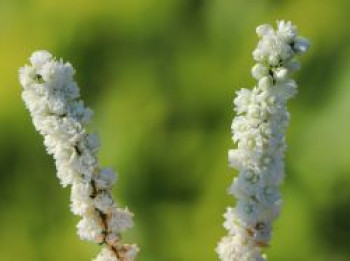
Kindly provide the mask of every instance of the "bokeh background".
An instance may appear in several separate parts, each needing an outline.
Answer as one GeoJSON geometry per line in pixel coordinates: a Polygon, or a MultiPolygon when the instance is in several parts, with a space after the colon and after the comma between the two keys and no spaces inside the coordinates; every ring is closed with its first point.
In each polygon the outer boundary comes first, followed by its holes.
{"type": "Polygon", "coordinates": [[[224,235],[222,214],[228,205],[234,205],[234,199],[225,193],[236,171],[227,168],[227,150],[233,146],[230,135],[230,125],[233,117],[232,100],[238,88],[254,86],[249,70],[253,64],[251,53],[257,42],[255,27],[262,23],[273,23],[278,19],[289,19],[299,26],[300,33],[311,40],[312,47],[306,56],[302,58],[303,69],[295,75],[300,85],[299,95],[288,104],[292,117],[288,132],[287,177],[282,189],[285,202],[280,220],[276,221],[273,242],[267,252],[271,261],[350,261],[350,35],[349,22],[350,0],[139,0],[0,0],[0,233],[0,261],[89,261],[98,251],[98,246],[78,239],[75,229],[78,218],[69,213],[69,189],[61,188],[56,177],[53,160],[46,155],[40,135],[35,132],[28,113],[23,106],[17,72],[34,50],[46,48],[56,55],[72,62],[76,69],[84,100],[96,113],[90,130],[99,132],[102,140],[101,165],[114,167],[120,174],[119,182],[114,191],[121,205],[128,205],[135,214],[136,228],[125,235],[126,241],[138,243],[142,249],[138,261],[208,261],[217,260],[214,249],[219,238],[224,235]]]}

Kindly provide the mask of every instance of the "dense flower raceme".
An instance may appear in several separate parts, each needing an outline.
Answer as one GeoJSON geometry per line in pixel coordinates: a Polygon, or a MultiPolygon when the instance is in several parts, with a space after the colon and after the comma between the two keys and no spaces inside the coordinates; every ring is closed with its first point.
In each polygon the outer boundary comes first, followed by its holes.
{"type": "Polygon", "coordinates": [[[239,170],[239,175],[234,180],[228,192],[237,198],[237,205],[233,208],[228,208],[224,215],[225,219],[224,226],[229,233],[220,241],[216,250],[222,261],[262,261],[266,258],[262,253],[262,247],[268,246],[270,240],[273,221],[278,217],[281,205],[281,197],[279,191],[279,187],[284,178],[284,153],[286,149],[285,133],[289,120],[289,114],[286,107],[286,101],[297,93],[297,83],[290,78],[290,74],[299,68],[299,63],[294,59],[296,54],[304,54],[310,45],[307,40],[298,36],[296,27],[289,22],[279,21],[276,30],[269,25],[258,26],[256,31],[260,40],[256,48],[253,52],[253,58],[257,62],[252,69],[252,75],[258,82],[257,86],[252,89],[242,89],[237,92],[237,96],[234,101],[236,114],[232,124],[233,141],[237,144],[237,148],[229,151],[229,165],[239,170]]]}
{"type": "Polygon", "coordinates": [[[20,69],[20,81],[23,88],[22,97],[32,117],[35,128],[44,136],[44,143],[49,154],[53,155],[56,162],[57,175],[63,186],[71,185],[71,212],[82,217],[77,226],[80,239],[93,241],[105,245],[100,254],[96,257],[95,261],[133,261],[139,249],[134,245],[121,244],[121,232],[133,226],[132,213],[125,209],[119,208],[112,196],[112,188],[116,180],[116,174],[109,168],[100,168],[96,155],[99,149],[99,140],[97,135],[87,133],[85,127],[90,120],[92,114],[80,98],[79,89],[74,79],[74,70],[71,64],[53,58],[48,51],[38,51],[33,53],[30,59],[31,64],[20,69]]]}

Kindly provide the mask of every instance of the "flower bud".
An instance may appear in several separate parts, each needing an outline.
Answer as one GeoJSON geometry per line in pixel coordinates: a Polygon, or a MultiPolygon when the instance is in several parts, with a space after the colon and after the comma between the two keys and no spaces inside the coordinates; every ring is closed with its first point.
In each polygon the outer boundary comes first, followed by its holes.
{"type": "Polygon", "coordinates": [[[279,81],[282,81],[287,79],[288,74],[288,70],[285,68],[281,67],[274,71],[274,78],[279,81]]]}
{"type": "Polygon", "coordinates": [[[260,89],[265,90],[273,86],[273,81],[271,77],[269,76],[268,76],[261,78],[259,81],[258,86],[260,89]]]}
{"type": "Polygon", "coordinates": [[[252,69],[252,76],[256,79],[258,80],[264,77],[264,76],[268,76],[269,72],[269,71],[268,67],[265,66],[259,63],[258,63],[254,65],[252,69]]]}

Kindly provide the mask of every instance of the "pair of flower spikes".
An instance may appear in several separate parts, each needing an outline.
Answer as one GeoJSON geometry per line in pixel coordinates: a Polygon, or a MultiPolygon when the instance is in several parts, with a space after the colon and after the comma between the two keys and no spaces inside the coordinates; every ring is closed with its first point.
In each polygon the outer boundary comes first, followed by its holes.
{"type": "MultiPolygon", "coordinates": [[[[219,243],[216,250],[221,261],[262,261],[267,259],[262,250],[269,244],[273,221],[278,217],[281,206],[279,187],[284,177],[284,153],[286,149],[285,134],[289,119],[289,115],[286,105],[287,100],[295,95],[297,90],[297,83],[290,78],[291,74],[300,67],[294,56],[307,52],[309,45],[308,41],[298,36],[296,27],[289,22],[278,21],[276,30],[269,25],[262,25],[257,27],[259,42],[253,53],[253,57],[256,63],[252,69],[252,75],[259,83],[252,89],[240,89],[234,101],[236,115],[232,124],[232,138],[237,148],[229,151],[229,165],[239,170],[239,174],[234,180],[228,191],[237,199],[236,207],[229,207],[224,215],[225,219],[224,226],[229,233],[219,243]]],[[[94,261],[133,261],[139,250],[137,246],[122,243],[120,233],[133,226],[133,214],[126,208],[119,207],[112,197],[112,189],[116,179],[116,175],[111,168],[101,168],[96,155],[100,146],[98,136],[87,132],[86,125],[90,122],[92,113],[84,104],[80,97],[78,86],[74,79],[74,70],[71,64],[55,59],[48,51],[35,51],[30,58],[30,64],[20,68],[20,82],[23,88],[22,97],[32,117],[35,129],[43,135],[47,152],[54,157],[58,176],[63,186],[71,185],[71,211],[82,218],[77,225],[78,234],[82,240],[89,240],[104,246],[94,261]]]]}

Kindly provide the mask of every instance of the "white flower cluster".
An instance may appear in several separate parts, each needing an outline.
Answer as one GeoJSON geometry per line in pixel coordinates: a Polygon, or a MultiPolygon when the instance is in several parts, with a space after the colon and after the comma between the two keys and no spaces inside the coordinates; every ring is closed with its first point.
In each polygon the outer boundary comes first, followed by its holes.
{"type": "Polygon", "coordinates": [[[290,78],[290,73],[299,68],[299,63],[294,59],[296,54],[301,54],[307,51],[309,44],[307,40],[298,36],[296,28],[291,22],[278,21],[276,31],[269,25],[258,26],[256,31],[260,39],[256,49],[253,53],[253,58],[257,63],[252,69],[252,75],[259,82],[252,90],[242,89],[238,91],[234,102],[237,115],[232,124],[233,141],[237,144],[237,149],[229,150],[229,165],[239,170],[239,175],[234,180],[228,192],[237,198],[237,205],[233,208],[228,208],[225,217],[224,227],[228,230],[228,235],[221,240],[216,249],[221,261],[260,261],[266,259],[262,253],[262,247],[268,246],[270,240],[273,221],[278,217],[281,205],[281,197],[279,191],[279,187],[284,178],[284,153],[286,149],[285,134],[289,119],[289,114],[286,107],[286,101],[296,94],[297,88],[295,81],[290,78]]]}
{"type": "Polygon", "coordinates": [[[80,98],[79,89],[73,77],[75,72],[71,64],[58,61],[47,51],[38,51],[33,53],[30,59],[31,64],[20,69],[20,81],[23,88],[22,97],[32,117],[35,128],[44,136],[44,143],[49,154],[53,155],[56,163],[57,175],[63,186],[71,185],[71,212],[82,217],[77,226],[80,239],[93,241],[106,246],[95,260],[102,261],[133,261],[139,249],[134,245],[121,244],[121,232],[133,226],[133,214],[126,209],[119,208],[112,197],[112,188],[116,180],[116,174],[109,168],[100,169],[96,154],[99,149],[99,140],[97,135],[87,133],[85,127],[90,120],[92,114],[80,98]]]}

